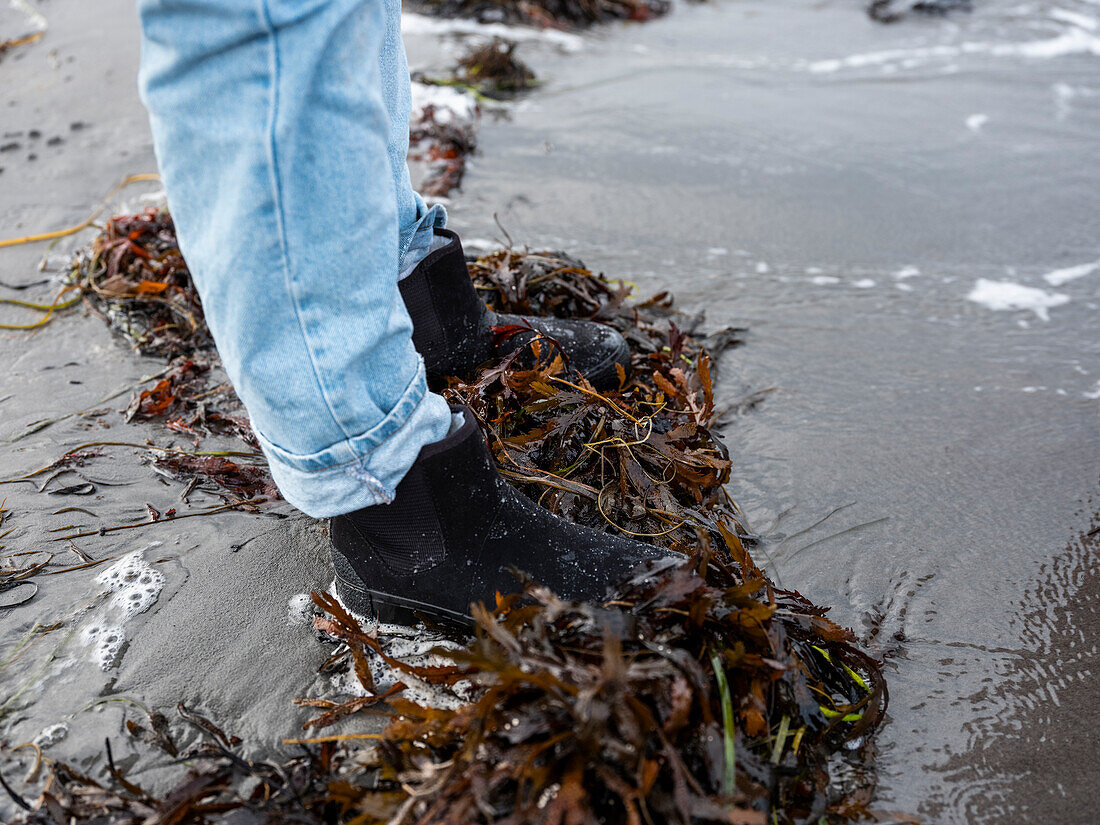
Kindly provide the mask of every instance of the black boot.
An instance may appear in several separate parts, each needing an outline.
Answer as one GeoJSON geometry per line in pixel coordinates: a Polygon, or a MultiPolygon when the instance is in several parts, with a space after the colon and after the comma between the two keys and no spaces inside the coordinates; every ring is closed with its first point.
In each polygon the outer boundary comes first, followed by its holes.
{"type": "MultiPolygon", "coordinates": [[[[590,321],[498,314],[488,309],[478,296],[469,275],[461,245],[457,235],[447,230],[437,230],[438,234],[451,239],[446,245],[430,253],[398,286],[414,324],[413,343],[423,357],[429,374],[442,375],[463,374],[493,358],[498,359],[525,346],[541,334],[561,347],[567,365],[602,390],[619,385],[617,364],[630,374],[630,353],[624,338],[611,327],[590,321]]],[[[553,351],[548,341],[542,352],[553,351]]]]}
{"type": "Polygon", "coordinates": [[[671,557],[670,551],[574,525],[540,508],[505,482],[498,473],[471,412],[453,406],[455,412],[464,412],[464,423],[439,442],[423,447],[413,467],[399,484],[392,504],[374,506],[331,519],[331,540],[338,595],[351,611],[386,622],[413,623],[419,615],[450,625],[469,626],[470,604],[480,601],[492,607],[496,595],[518,591],[520,585],[511,569],[515,567],[567,600],[600,601],[610,587],[643,561],[671,557]]]}

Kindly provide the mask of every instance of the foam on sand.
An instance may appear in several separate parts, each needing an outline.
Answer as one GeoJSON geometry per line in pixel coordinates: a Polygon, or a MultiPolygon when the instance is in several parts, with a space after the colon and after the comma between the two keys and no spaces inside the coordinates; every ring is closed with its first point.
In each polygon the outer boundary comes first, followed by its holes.
{"type": "Polygon", "coordinates": [[[478,116],[477,100],[472,94],[452,87],[414,82],[411,85],[411,97],[413,117],[414,122],[423,116],[424,111],[430,107],[435,122],[442,125],[466,126],[476,120],[478,116]]]}
{"type": "Polygon", "coordinates": [[[126,554],[94,579],[111,597],[98,616],[93,618],[81,631],[81,639],[85,645],[93,648],[92,659],[102,670],[110,670],[117,664],[126,639],[126,622],[149,609],[156,601],[164,587],[165,579],[163,574],[145,561],[144,554],[149,547],[126,554]]]}
{"type": "Polygon", "coordinates": [[[33,744],[40,749],[45,749],[57,744],[66,738],[69,732],[69,726],[63,722],[51,725],[41,730],[39,734],[32,740],[33,744]]]}
{"type": "Polygon", "coordinates": [[[165,584],[165,576],[146,562],[144,558],[145,548],[125,555],[96,578],[96,582],[115,594],[109,604],[122,611],[125,620],[146,611],[154,604],[165,584]]]}
{"type": "Polygon", "coordinates": [[[126,640],[125,629],[120,625],[93,622],[82,630],[81,639],[85,646],[92,646],[92,660],[104,671],[110,670],[117,665],[122,648],[126,640]]]}
{"type": "Polygon", "coordinates": [[[1070,301],[1069,296],[1019,284],[1014,282],[979,279],[966,298],[993,311],[1030,310],[1041,320],[1049,322],[1049,309],[1063,305],[1070,301]]]}

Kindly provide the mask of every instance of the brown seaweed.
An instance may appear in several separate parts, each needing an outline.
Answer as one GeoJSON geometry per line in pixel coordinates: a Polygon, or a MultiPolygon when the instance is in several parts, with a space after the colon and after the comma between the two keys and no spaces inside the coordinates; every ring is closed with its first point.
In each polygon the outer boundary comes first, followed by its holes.
{"type": "Polygon", "coordinates": [[[971,0],[908,0],[904,2],[897,2],[893,0],[873,0],[866,8],[867,13],[870,18],[878,22],[888,24],[899,22],[912,14],[928,17],[942,17],[955,12],[971,12],[973,8],[971,0]]]}
{"type": "Polygon", "coordinates": [[[445,197],[460,185],[465,172],[467,159],[477,148],[477,119],[469,121],[453,117],[438,117],[436,106],[430,103],[412,115],[410,122],[410,142],[409,159],[426,163],[429,170],[417,189],[426,197],[445,197]]]}
{"type": "Polygon", "coordinates": [[[495,36],[486,43],[471,50],[459,60],[453,76],[455,82],[476,89],[480,94],[490,97],[503,97],[532,88],[536,85],[536,74],[514,54],[518,44],[495,36]]]}
{"type": "Polygon", "coordinates": [[[139,214],[114,216],[87,250],[79,254],[73,262],[71,281],[81,289],[91,306],[107,318],[112,329],[125,338],[135,350],[145,355],[170,358],[213,349],[213,341],[205,322],[199,297],[177,243],[172,219],[167,211],[150,208],[139,214]]]}
{"type": "MultiPolygon", "coordinates": [[[[497,310],[596,319],[620,329],[631,345],[632,369],[614,390],[599,393],[574,373],[554,340],[542,337],[501,361],[444,381],[436,388],[473,409],[503,474],[540,504],[572,520],[666,545],[683,556],[638,570],[605,604],[570,604],[516,570],[523,592],[473,607],[477,633],[457,649],[440,649],[446,666],[419,667],[387,657],[378,630],[362,627],[329,594],[314,594],[323,615],[314,624],[343,645],[322,667],[350,667],[361,684],[362,696],[299,700],[320,712],[305,725],[312,731],[342,721],[346,733],[295,740],[302,751],[282,762],[249,762],[214,724],[181,707],[180,716],[204,731],[205,744],[182,755],[192,767],[167,796],[155,798],[110,767],[108,786],[58,763],[24,822],[216,822],[235,810],[272,822],[557,825],[589,823],[782,823],[856,820],[867,817],[873,793],[873,734],[884,717],[888,693],[880,665],[860,649],[853,636],[800,594],[775,587],[751,557],[755,539],[724,487],[734,469],[728,448],[709,430],[716,418],[713,384],[721,349],[741,342],[737,328],[715,334],[711,352],[697,334],[702,319],[677,312],[667,294],[633,303],[629,285],[606,280],[564,253],[503,250],[470,262],[470,277],[497,310]],[[383,688],[372,677],[368,656],[379,656],[400,673],[466,698],[447,708],[426,707],[403,697],[403,682],[383,688]],[[357,730],[357,720],[389,714],[386,730],[357,730]],[[843,783],[832,776],[839,762],[854,768],[843,783]]],[[[198,367],[179,364],[176,377],[134,398],[134,416],[170,417],[198,367]]],[[[216,480],[242,471],[226,459],[166,454],[160,462],[175,472],[199,471],[216,480]]],[[[134,723],[127,728],[139,740],[164,749],[171,740],[134,723]]]]}
{"type": "Polygon", "coordinates": [[[615,20],[646,21],[663,15],[669,11],[671,4],[668,0],[422,0],[417,7],[428,14],[450,18],[472,18],[482,23],[503,23],[532,25],[546,28],[579,29],[615,20]]]}

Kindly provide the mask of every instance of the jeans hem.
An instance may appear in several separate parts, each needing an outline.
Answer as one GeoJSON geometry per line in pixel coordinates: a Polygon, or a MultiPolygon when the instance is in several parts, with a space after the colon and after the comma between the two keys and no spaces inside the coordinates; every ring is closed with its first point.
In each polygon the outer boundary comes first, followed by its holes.
{"type": "Polygon", "coordinates": [[[295,454],[273,444],[257,431],[257,437],[266,456],[274,480],[284,498],[295,507],[316,518],[332,517],[367,507],[392,502],[397,485],[414,462],[423,446],[446,437],[451,422],[450,407],[442,397],[428,392],[422,368],[395,406],[378,425],[359,435],[312,454],[295,454]]]}

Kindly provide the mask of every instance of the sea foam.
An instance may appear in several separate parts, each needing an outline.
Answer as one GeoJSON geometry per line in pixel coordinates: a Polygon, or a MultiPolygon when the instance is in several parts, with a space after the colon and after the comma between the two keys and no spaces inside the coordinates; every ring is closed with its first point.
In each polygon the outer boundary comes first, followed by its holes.
{"type": "Polygon", "coordinates": [[[146,548],[125,555],[97,576],[95,581],[112,596],[81,632],[81,641],[92,649],[92,659],[102,670],[109,670],[117,664],[127,637],[125,624],[132,618],[148,610],[157,600],[165,584],[165,576],[144,559],[146,548]]]}
{"type": "Polygon", "coordinates": [[[966,297],[970,300],[994,311],[1023,310],[1030,310],[1043,321],[1049,321],[1049,310],[1070,302],[1069,296],[1019,284],[1014,282],[979,279],[966,297]]]}

